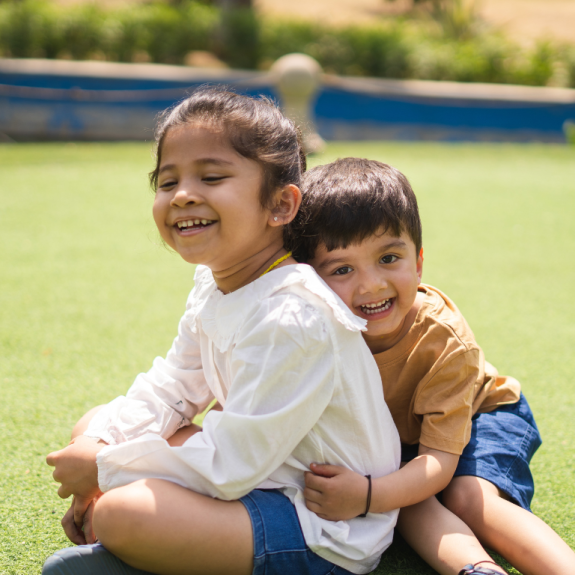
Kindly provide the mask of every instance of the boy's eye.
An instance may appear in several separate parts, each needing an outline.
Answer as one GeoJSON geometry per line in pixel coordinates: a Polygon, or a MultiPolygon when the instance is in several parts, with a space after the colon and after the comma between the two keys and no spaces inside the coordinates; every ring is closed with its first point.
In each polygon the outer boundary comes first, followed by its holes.
{"type": "Polygon", "coordinates": [[[333,275],[345,275],[349,273],[351,273],[352,269],[350,266],[343,266],[337,269],[336,269],[333,275]]]}
{"type": "Polygon", "coordinates": [[[397,256],[393,255],[385,255],[380,259],[380,263],[389,264],[393,263],[394,262],[398,259],[397,256]]]}

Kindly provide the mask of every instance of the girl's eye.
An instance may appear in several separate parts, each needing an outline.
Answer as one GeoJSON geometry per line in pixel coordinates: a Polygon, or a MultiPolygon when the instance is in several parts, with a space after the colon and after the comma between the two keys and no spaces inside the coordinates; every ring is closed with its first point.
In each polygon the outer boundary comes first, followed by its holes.
{"type": "Polygon", "coordinates": [[[345,275],[350,273],[353,271],[351,267],[349,266],[343,266],[339,268],[332,274],[335,275],[345,275]]]}
{"type": "Polygon", "coordinates": [[[393,263],[394,262],[398,259],[397,256],[393,255],[385,255],[380,259],[380,263],[389,264],[393,263]]]}
{"type": "Polygon", "coordinates": [[[207,183],[216,183],[221,181],[226,178],[224,177],[226,176],[207,176],[201,179],[207,183]]]}
{"type": "Polygon", "coordinates": [[[178,182],[169,180],[168,181],[162,182],[158,187],[158,189],[160,189],[164,190],[172,188],[178,182]]]}

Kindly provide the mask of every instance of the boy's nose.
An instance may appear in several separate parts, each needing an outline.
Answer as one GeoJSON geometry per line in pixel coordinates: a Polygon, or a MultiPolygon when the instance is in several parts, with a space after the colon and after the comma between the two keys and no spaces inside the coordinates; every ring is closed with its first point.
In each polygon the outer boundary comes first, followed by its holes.
{"type": "Polygon", "coordinates": [[[378,292],[384,290],[388,287],[387,282],[381,274],[375,273],[366,272],[361,275],[358,290],[361,295],[370,294],[378,294],[378,292]]]}

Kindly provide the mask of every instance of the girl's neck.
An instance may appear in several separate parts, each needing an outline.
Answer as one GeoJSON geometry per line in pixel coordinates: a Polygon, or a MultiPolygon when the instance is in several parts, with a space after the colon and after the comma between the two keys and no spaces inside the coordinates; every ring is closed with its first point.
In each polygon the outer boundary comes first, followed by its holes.
{"type": "MultiPolygon", "coordinates": [[[[224,270],[212,271],[214,279],[219,290],[226,294],[234,291],[248,284],[257,279],[275,262],[280,258],[287,254],[287,250],[283,247],[283,242],[279,241],[269,245],[255,254],[251,255],[245,259],[224,270]]],[[[290,257],[283,261],[273,268],[275,269],[296,263],[294,259],[290,257]]]]}

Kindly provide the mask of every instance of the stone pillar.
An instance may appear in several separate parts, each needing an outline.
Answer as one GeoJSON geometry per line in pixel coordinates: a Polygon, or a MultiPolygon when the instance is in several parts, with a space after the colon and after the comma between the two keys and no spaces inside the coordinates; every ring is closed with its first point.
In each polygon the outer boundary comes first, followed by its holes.
{"type": "Polygon", "coordinates": [[[284,114],[293,121],[302,131],[304,149],[306,153],[317,153],[324,149],[325,143],[317,132],[313,121],[312,108],[313,100],[320,86],[322,70],[318,62],[314,59],[304,54],[295,53],[283,56],[274,63],[270,71],[274,82],[279,92],[284,114]]]}

